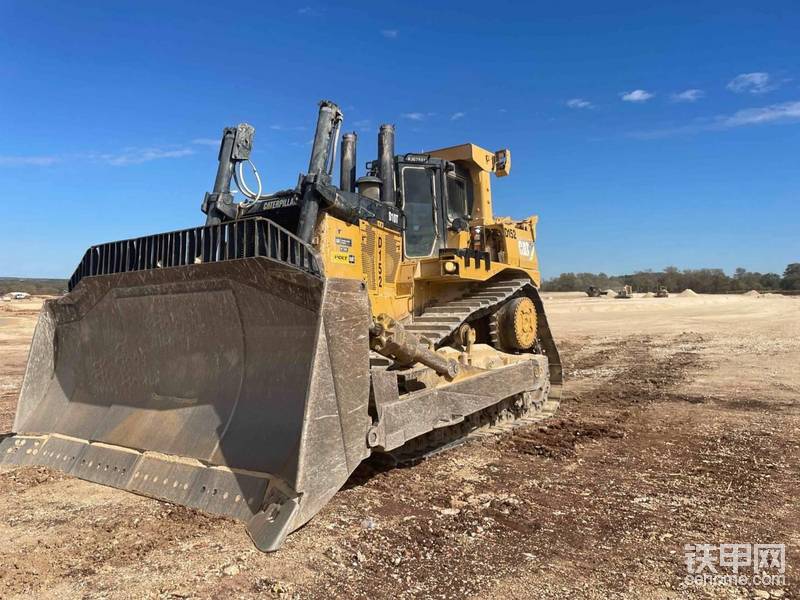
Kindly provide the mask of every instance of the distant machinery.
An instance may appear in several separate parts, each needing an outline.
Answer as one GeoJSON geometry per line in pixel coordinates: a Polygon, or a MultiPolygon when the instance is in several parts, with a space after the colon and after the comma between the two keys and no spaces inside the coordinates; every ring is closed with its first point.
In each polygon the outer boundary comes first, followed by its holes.
{"type": "Polygon", "coordinates": [[[633,291],[631,285],[626,285],[617,292],[616,299],[628,299],[633,298],[633,291]]]}

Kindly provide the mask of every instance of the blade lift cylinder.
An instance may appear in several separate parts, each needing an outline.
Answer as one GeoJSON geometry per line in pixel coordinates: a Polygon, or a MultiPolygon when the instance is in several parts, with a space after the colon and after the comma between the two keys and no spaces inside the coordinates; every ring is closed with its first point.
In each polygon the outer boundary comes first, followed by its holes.
{"type": "MultiPolygon", "coordinates": [[[[308,172],[305,179],[307,183],[329,183],[335,159],[336,143],[343,116],[341,111],[337,105],[325,100],[321,101],[308,172]]],[[[303,195],[301,212],[298,224],[297,235],[304,241],[310,241],[314,231],[319,210],[319,198],[311,185],[307,185],[303,195]]]]}

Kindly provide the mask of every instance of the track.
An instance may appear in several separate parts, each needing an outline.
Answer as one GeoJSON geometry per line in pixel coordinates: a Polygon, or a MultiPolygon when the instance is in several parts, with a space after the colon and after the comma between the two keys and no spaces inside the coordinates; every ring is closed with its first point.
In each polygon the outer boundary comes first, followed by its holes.
{"type": "Polygon", "coordinates": [[[528,295],[536,306],[539,325],[538,341],[533,351],[547,355],[550,374],[550,385],[543,390],[509,398],[469,416],[461,423],[429,432],[412,440],[388,455],[399,464],[414,463],[471,440],[504,433],[519,427],[534,424],[551,417],[559,408],[563,381],[560,358],[548,324],[541,299],[529,278],[515,278],[489,282],[479,285],[462,298],[430,306],[405,329],[431,341],[435,347],[443,347],[463,323],[473,322],[495,312],[503,303],[516,296],[528,295]]]}
{"type": "Polygon", "coordinates": [[[427,338],[437,347],[442,346],[461,324],[468,321],[473,321],[496,310],[502,303],[527,287],[532,288],[530,278],[516,278],[491,282],[479,285],[472,291],[461,298],[453,301],[435,304],[427,308],[422,315],[414,318],[411,324],[406,326],[406,330],[418,336],[427,338]]]}
{"type": "Polygon", "coordinates": [[[473,440],[505,433],[519,427],[535,424],[551,417],[557,411],[560,404],[560,398],[548,397],[546,391],[541,395],[547,398],[542,403],[541,398],[528,403],[516,396],[506,399],[495,405],[471,415],[462,422],[452,426],[435,430],[411,440],[400,448],[387,454],[396,464],[403,465],[413,464],[435,455],[473,440]]]}

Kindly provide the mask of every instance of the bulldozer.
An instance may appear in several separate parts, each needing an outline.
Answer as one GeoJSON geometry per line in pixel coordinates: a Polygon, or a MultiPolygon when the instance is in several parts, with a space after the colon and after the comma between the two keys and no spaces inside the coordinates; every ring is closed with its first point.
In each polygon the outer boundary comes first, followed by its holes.
{"type": "Polygon", "coordinates": [[[607,290],[602,290],[596,286],[591,285],[586,288],[586,293],[588,297],[598,297],[608,294],[607,290]]]}
{"type": "Polygon", "coordinates": [[[488,151],[470,143],[423,152],[395,154],[395,126],[380,126],[377,156],[358,177],[356,133],[340,134],[344,114],[334,102],[320,102],[309,166],[294,188],[263,194],[261,179],[251,160],[255,130],[248,123],[223,129],[213,189],[202,200],[203,226],[90,246],[79,262],[64,296],[45,302],[35,329],[12,431],[0,436],[0,461],[11,466],[42,465],[86,480],[243,521],[255,545],[262,551],[277,551],[289,533],[306,524],[346,482],[358,465],[371,457],[425,457],[460,442],[546,419],[559,407],[563,371],[539,292],[540,274],[535,244],[537,216],[516,220],[493,215],[490,176],[507,177],[511,168],[510,150],[488,151]],[[334,184],[334,166],[339,164],[339,182],[334,184]],[[234,184],[243,196],[234,200],[234,184]]]}
{"type": "Polygon", "coordinates": [[[667,287],[663,286],[658,286],[654,296],[657,298],[668,298],[669,296],[669,291],[667,287]]]}
{"type": "Polygon", "coordinates": [[[628,299],[633,298],[633,288],[629,285],[624,285],[616,294],[615,298],[620,299],[628,299]]]}

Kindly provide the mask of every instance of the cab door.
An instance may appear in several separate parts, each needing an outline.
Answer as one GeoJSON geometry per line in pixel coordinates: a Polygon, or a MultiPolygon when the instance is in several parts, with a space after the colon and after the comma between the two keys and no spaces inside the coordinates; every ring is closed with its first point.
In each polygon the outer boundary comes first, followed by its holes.
{"type": "Polygon", "coordinates": [[[401,163],[399,169],[400,186],[402,197],[402,207],[405,221],[403,231],[404,257],[415,259],[430,257],[441,247],[441,237],[440,228],[444,225],[440,222],[437,198],[441,194],[437,168],[427,165],[401,163]]]}

